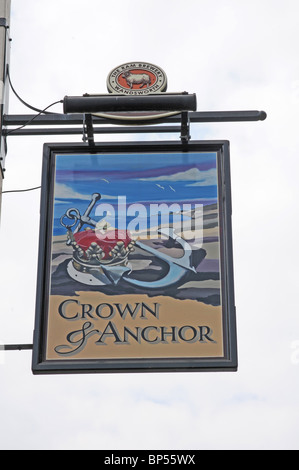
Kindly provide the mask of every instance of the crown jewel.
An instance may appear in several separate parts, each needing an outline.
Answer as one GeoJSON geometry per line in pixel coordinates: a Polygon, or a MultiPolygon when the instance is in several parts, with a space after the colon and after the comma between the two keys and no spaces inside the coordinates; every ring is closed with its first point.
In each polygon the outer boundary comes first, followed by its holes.
{"type": "Polygon", "coordinates": [[[86,229],[85,231],[74,233],[70,230],[68,230],[68,244],[72,246],[73,250],[73,258],[75,267],[78,264],[85,267],[89,266],[92,267],[106,265],[106,266],[119,265],[126,265],[128,261],[128,256],[130,252],[134,251],[134,242],[127,231],[114,229],[112,230],[102,231],[91,229],[86,229]]]}

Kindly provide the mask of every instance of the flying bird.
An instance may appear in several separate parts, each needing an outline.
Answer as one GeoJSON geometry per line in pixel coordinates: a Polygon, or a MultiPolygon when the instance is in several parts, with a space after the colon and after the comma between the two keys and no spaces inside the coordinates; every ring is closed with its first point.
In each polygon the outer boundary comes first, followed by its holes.
{"type": "Polygon", "coordinates": [[[156,186],[164,190],[165,189],[162,185],[158,184],[156,184],[156,186]]]}

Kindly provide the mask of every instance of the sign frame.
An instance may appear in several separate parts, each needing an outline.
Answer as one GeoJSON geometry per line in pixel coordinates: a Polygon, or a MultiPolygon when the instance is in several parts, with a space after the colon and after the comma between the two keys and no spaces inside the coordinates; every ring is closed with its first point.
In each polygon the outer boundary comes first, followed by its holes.
{"type": "Polygon", "coordinates": [[[32,374],[122,373],[145,372],[178,372],[237,371],[238,364],[237,351],[236,313],[234,295],[233,260],[232,238],[230,162],[229,141],[191,141],[187,144],[175,141],[145,142],[105,142],[97,144],[91,148],[85,144],[57,143],[44,144],[41,199],[40,208],[40,226],[35,323],[32,362],[32,374]],[[216,152],[217,158],[220,252],[221,289],[222,299],[223,357],[170,357],[79,359],[72,358],[55,360],[45,358],[45,352],[47,337],[47,327],[51,257],[51,249],[54,197],[55,158],[57,154],[61,155],[84,154],[92,155],[97,153],[108,155],[124,153],[144,154],[156,152],[169,154],[175,152],[216,152]]]}

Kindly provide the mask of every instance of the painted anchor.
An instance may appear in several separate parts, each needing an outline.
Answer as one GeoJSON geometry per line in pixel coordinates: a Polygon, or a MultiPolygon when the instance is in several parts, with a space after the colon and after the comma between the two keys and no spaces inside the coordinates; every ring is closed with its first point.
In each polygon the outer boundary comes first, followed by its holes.
{"type": "MultiPolygon", "coordinates": [[[[86,285],[100,286],[112,284],[116,285],[122,280],[134,287],[147,290],[163,288],[182,283],[189,273],[197,273],[193,261],[194,253],[189,243],[175,233],[174,228],[160,228],[158,233],[171,239],[180,245],[183,250],[183,257],[175,258],[148,245],[139,240],[134,241],[126,238],[126,234],[121,237],[125,241],[114,242],[109,245],[109,259],[106,259],[106,251],[107,240],[96,232],[98,222],[90,218],[90,214],[97,201],[102,197],[99,193],[93,193],[92,199],[83,215],[75,208],[68,209],[65,214],[61,217],[60,222],[67,230],[68,237],[67,244],[73,246],[73,259],[68,263],[67,271],[71,278],[86,285]],[[153,281],[145,281],[131,278],[132,268],[127,257],[136,247],[152,255],[168,265],[167,273],[160,279],[153,281]],[[94,229],[80,232],[85,224],[94,229]],[[74,221],[69,224],[64,222],[65,218],[74,221]]],[[[206,257],[206,250],[200,249],[197,258],[197,265],[206,257]]]]}

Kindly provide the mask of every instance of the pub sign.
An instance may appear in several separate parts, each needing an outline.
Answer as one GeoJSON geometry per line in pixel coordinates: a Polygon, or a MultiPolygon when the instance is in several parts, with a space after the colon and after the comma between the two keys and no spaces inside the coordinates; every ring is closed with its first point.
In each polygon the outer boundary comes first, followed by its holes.
{"type": "Polygon", "coordinates": [[[42,183],[39,257],[35,326],[32,369],[35,374],[60,373],[199,371],[235,371],[237,367],[237,355],[232,255],[229,145],[228,141],[194,142],[185,145],[176,142],[118,143],[99,143],[91,150],[83,144],[45,144],[42,183]]]}

